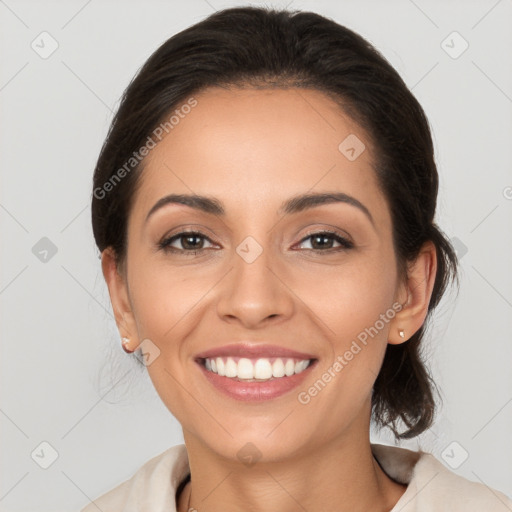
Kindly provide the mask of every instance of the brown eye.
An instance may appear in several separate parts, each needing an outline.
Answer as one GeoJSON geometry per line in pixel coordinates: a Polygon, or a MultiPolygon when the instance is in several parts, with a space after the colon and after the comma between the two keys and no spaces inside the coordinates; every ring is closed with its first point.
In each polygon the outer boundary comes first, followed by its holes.
{"type": "Polygon", "coordinates": [[[307,250],[311,250],[323,252],[327,251],[332,252],[340,250],[350,249],[354,247],[353,243],[335,232],[322,231],[324,232],[319,232],[313,233],[302,239],[301,244],[307,240],[311,240],[310,245],[312,246],[307,250]],[[337,248],[332,246],[336,243],[340,244],[337,248]]]}
{"type": "Polygon", "coordinates": [[[195,254],[205,249],[204,244],[206,240],[211,243],[211,240],[200,232],[182,232],[166,238],[158,244],[160,249],[165,251],[195,254]],[[181,247],[175,247],[176,242],[181,247]]]}

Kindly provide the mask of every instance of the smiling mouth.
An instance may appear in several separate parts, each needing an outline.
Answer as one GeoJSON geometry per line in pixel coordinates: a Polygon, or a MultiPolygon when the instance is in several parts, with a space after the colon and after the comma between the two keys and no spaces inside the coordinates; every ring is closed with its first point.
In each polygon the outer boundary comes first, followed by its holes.
{"type": "Polygon", "coordinates": [[[244,382],[264,382],[287,378],[301,373],[315,363],[318,359],[300,359],[288,357],[252,358],[223,356],[223,357],[200,358],[196,361],[203,366],[208,372],[237,381],[244,382]]]}

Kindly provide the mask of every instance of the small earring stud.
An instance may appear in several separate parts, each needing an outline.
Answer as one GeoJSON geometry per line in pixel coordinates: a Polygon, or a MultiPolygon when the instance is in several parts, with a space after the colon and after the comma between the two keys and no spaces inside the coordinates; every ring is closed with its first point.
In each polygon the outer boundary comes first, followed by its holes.
{"type": "Polygon", "coordinates": [[[398,332],[399,332],[399,336],[402,338],[405,338],[405,333],[403,329],[399,329],[398,332]]]}
{"type": "Polygon", "coordinates": [[[134,352],[134,350],[131,350],[129,347],[129,342],[130,342],[129,338],[125,337],[122,337],[122,347],[125,352],[129,354],[134,352]]]}

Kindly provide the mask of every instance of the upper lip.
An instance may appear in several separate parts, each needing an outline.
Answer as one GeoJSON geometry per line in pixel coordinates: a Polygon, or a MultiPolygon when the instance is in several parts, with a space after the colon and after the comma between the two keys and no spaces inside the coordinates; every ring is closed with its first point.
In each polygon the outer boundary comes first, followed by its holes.
{"type": "Polygon", "coordinates": [[[314,355],[270,344],[254,343],[243,342],[241,343],[235,343],[213,348],[195,355],[199,359],[227,356],[254,358],[260,357],[264,358],[277,357],[285,357],[303,360],[311,359],[315,359],[314,355]]]}

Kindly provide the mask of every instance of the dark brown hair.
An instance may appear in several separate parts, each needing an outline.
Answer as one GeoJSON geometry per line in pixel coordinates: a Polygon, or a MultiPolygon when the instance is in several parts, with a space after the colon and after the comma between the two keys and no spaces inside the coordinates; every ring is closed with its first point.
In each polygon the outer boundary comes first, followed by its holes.
{"type": "MultiPolygon", "coordinates": [[[[95,239],[100,252],[109,246],[114,249],[120,263],[125,259],[127,220],[145,160],[132,160],[154,131],[178,107],[194,94],[208,87],[297,87],[319,90],[336,100],[345,112],[366,131],[375,150],[375,172],[390,209],[393,226],[393,241],[401,279],[406,277],[407,264],[416,258],[423,243],[429,239],[435,244],[438,264],[434,287],[428,310],[427,321],[442,296],[451,278],[457,278],[457,259],[453,247],[434,221],[438,188],[438,177],[429,125],[423,109],[393,67],[369,42],[351,30],[315,13],[250,7],[219,11],[170,38],[151,55],[126,89],[103,146],[95,169],[92,202],[92,222],[95,239]]],[[[388,426],[397,437],[411,438],[426,430],[433,422],[435,407],[433,392],[435,385],[422,360],[420,348],[427,322],[406,342],[396,345],[388,344],[381,370],[374,384],[372,399],[373,420],[379,426],[388,426]],[[400,421],[407,427],[403,433],[398,431],[400,421]]]]}

